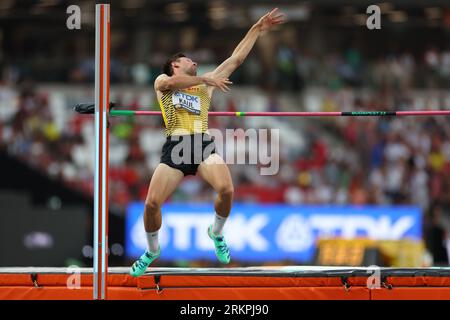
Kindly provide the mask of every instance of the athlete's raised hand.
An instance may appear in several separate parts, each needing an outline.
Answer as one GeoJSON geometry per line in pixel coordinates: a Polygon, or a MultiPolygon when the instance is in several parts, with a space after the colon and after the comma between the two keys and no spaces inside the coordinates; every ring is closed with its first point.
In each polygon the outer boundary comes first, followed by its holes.
{"type": "Polygon", "coordinates": [[[269,12],[259,19],[259,21],[255,24],[260,27],[260,31],[265,31],[270,29],[274,26],[284,23],[285,19],[284,21],[285,16],[281,13],[279,12],[278,8],[274,8],[269,12]]]}
{"type": "Polygon", "coordinates": [[[232,83],[228,78],[224,77],[205,76],[203,77],[205,85],[216,87],[220,89],[221,91],[226,92],[230,90],[228,86],[229,85],[233,84],[232,83]]]}

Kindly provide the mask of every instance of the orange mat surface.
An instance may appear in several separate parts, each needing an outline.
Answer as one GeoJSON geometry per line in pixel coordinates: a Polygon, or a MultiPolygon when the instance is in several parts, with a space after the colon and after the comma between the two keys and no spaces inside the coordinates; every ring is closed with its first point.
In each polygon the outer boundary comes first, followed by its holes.
{"type": "MultiPolygon", "coordinates": [[[[406,269],[382,268],[378,271],[379,277],[374,279],[373,269],[348,267],[320,267],[288,266],[284,267],[212,268],[151,268],[143,277],[133,278],[128,274],[129,268],[109,268],[107,298],[112,299],[192,300],[364,300],[406,299],[429,299],[450,300],[450,268],[410,268],[406,269]],[[377,288],[369,288],[367,283],[370,276],[372,285],[379,284],[377,288]]],[[[92,283],[92,268],[69,269],[63,268],[29,268],[0,268],[0,299],[21,299],[34,300],[43,299],[50,300],[93,299],[92,283]]]]}

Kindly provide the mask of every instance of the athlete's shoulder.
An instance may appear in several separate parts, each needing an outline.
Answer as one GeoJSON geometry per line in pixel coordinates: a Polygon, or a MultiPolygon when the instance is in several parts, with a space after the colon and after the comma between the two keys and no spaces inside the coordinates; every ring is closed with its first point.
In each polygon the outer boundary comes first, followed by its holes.
{"type": "Polygon", "coordinates": [[[167,74],[163,73],[164,74],[160,74],[155,80],[155,82],[157,81],[161,81],[160,80],[169,78],[169,76],[167,74]]]}
{"type": "Polygon", "coordinates": [[[162,88],[160,87],[164,87],[163,82],[170,78],[168,75],[163,73],[164,74],[161,74],[155,79],[154,84],[154,89],[157,91],[165,91],[160,89],[162,88]]]}

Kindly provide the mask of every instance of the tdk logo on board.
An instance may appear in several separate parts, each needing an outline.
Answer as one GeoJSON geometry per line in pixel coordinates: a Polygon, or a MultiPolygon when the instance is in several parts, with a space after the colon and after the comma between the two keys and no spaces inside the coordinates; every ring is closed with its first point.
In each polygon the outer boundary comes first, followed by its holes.
{"type": "MultiPolygon", "coordinates": [[[[396,240],[406,238],[421,239],[421,212],[419,208],[407,206],[389,207],[362,207],[322,206],[253,205],[235,204],[224,230],[233,258],[238,260],[255,261],[272,261],[286,259],[305,262],[313,258],[316,240],[321,237],[339,237],[348,238],[363,237],[374,239],[396,240]]],[[[163,226],[160,233],[160,243],[162,251],[162,258],[169,260],[186,259],[215,259],[213,242],[208,238],[206,230],[213,220],[214,209],[211,205],[197,204],[168,204],[163,207],[163,226]]],[[[146,248],[146,238],[142,220],[143,204],[136,203],[129,206],[127,215],[126,246],[128,257],[138,257],[146,248]]]]}

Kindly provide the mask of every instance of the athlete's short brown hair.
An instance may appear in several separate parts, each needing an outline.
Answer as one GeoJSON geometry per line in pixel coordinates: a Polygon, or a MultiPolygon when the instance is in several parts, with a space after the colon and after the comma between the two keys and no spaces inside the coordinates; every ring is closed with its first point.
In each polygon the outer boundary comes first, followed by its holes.
{"type": "Polygon", "coordinates": [[[180,58],[185,57],[187,56],[183,53],[179,52],[169,58],[165,63],[163,67],[163,73],[169,76],[172,76],[173,74],[173,70],[172,63],[178,60],[180,58]]]}

